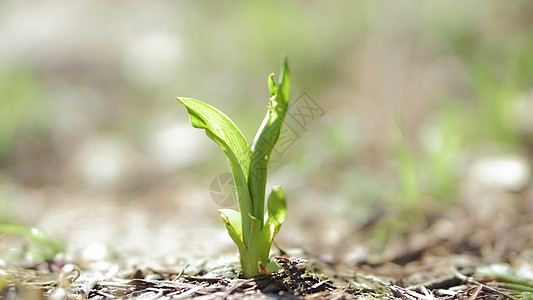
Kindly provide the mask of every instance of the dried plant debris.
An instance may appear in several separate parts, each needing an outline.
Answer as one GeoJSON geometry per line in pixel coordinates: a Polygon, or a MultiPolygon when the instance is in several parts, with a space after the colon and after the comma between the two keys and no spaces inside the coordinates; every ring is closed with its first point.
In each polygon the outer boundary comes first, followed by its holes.
{"type": "MultiPolygon", "coordinates": [[[[337,271],[316,261],[297,258],[276,257],[276,261],[282,266],[277,273],[245,279],[230,274],[236,274],[235,263],[203,269],[196,267],[191,268],[192,272],[186,271],[187,268],[177,268],[156,266],[120,273],[126,276],[107,278],[104,274],[79,269],[75,264],[65,264],[61,269],[46,263],[31,267],[0,267],[0,299],[194,299],[266,299],[270,298],[287,299],[531,299],[533,295],[533,281],[503,264],[471,266],[467,267],[450,267],[448,272],[442,272],[441,266],[436,266],[440,270],[417,271],[410,276],[395,279],[384,276],[364,275],[354,271],[350,274],[337,271]]],[[[384,272],[386,267],[382,266],[380,272],[384,272]]]]}

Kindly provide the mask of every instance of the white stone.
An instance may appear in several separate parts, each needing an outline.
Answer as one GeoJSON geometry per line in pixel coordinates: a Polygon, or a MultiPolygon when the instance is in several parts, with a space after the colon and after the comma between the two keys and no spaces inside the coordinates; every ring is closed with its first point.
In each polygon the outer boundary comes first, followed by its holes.
{"type": "Polygon", "coordinates": [[[504,189],[510,191],[518,191],[526,187],[531,179],[531,167],[525,158],[513,155],[510,156],[486,157],[475,160],[471,165],[469,169],[469,178],[475,182],[482,185],[504,189]]]}

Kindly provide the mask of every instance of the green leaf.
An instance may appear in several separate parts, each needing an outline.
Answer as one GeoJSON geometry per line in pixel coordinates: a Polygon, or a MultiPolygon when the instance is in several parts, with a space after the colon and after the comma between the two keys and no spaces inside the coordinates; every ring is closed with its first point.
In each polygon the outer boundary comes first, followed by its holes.
{"type": "Polygon", "coordinates": [[[278,92],[280,96],[280,98],[288,104],[289,99],[290,95],[290,81],[288,63],[286,57],[282,57],[282,66],[280,72],[280,76],[278,81],[279,89],[278,87],[278,92]]]}
{"type": "Polygon", "coordinates": [[[271,241],[273,240],[274,236],[278,233],[280,228],[286,217],[286,199],[283,190],[281,186],[273,187],[268,199],[267,206],[268,210],[266,223],[266,227],[269,227],[271,231],[270,236],[271,241]]]}
{"type": "Polygon", "coordinates": [[[271,73],[268,78],[268,85],[269,91],[271,95],[271,96],[275,96],[278,92],[278,88],[275,83],[274,80],[274,73],[271,73]]]}
{"type": "Polygon", "coordinates": [[[196,128],[205,129],[207,135],[221,147],[229,160],[230,165],[235,185],[238,204],[241,213],[243,241],[248,241],[250,234],[250,220],[248,215],[252,210],[252,204],[246,180],[249,169],[249,163],[250,151],[246,140],[239,129],[231,120],[231,119],[217,109],[198,100],[178,97],[177,99],[187,108],[192,126],[196,128]]]}
{"type": "Polygon", "coordinates": [[[42,231],[34,227],[31,227],[19,224],[0,224],[0,234],[8,234],[20,236],[25,238],[41,248],[37,252],[43,259],[47,260],[51,260],[54,256],[56,254],[65,250],[65,248],[63,244],[52,239],[48,236],[42,231]]]}
{"type": "Polygon", "coordinates": [[[253,215],[263,224],[264,218],[264,204],[267,173],[271,152],[275,145],[280,135],[282,125],[287,111],[290,91],[290,81],[287,60],[283,56],[281,67],[279,82],[279,87],[275,85],[272,74],[269,76],[268,83],[269,89],[272,96],[270,99],[267,113],[261,125],[255,138],[251,149],[250,170],[248,177],[248,186],[252,201],[253,215]]]}
{"type": "Polygon", "coordinates": [[[265,265],[268,261],[268,253],[270,248],[268,242],[264,240],[262,232],[263,224],[256,218],[250,214],[249,216],[251,223],[251,234],[250,239],[245,242],[247,248],[245,254],[241,256],[241,264],[243,268],[243,273],[245,277],[252,277],[258,274],[259,268],[259,262],[263,262],[265,265]]]}
{"type": "Polygon", "coordinates": [[[206,134],[210,137],[215,136],[221,141],[216,141],[223,149],[226,153],[226,155],[230,154],[234,155],[244,175],[248,175],[249,158],[250,154],[249,145],[241,132],[231,119],[217,109],[212,106],[195,99],[178,97],[177,100],[181,102],[187,109],[189,114],[191,124],[196,128],[206,129],[206,134]]]}
{"type": "Polygon", "coordinates": [[[257,247],[259,262],[260,260],[265,267],[268,263],[268,259],[271,245],[276,234],[278,233],[281,226],[285,219],[286,213],[286,202],[283,190],[280,186],[275,186],[269,196],[267,207],[269,207],[265,217],[265,223],[260,233],[260,236],[256,242],[251,246],[257,247]]]}
{"type": "Polygon", "coordinates": [[[229,234],[232,239],[241,251],[241,248],[246,248],[243,242],[241,217],[240,213],[234,210],[228,209],[219,209],[220,215],[226,226],[229,234]]]}
{"type": "Polygon", "coordinates": [[[283,189],[281,186],[274,186],[269,196],[267,204],[268,211],[268,215],[276,220],[279,224],[283,223],[286,217],[286,201],[283,189]]]}
{"type": "Polygon", "coordinates": [[[265,268],[264,268],[267,274],[271,274],[277,272],[281,269],[281,265],[275,260],[273,260],[269,262],[265,268]]]}

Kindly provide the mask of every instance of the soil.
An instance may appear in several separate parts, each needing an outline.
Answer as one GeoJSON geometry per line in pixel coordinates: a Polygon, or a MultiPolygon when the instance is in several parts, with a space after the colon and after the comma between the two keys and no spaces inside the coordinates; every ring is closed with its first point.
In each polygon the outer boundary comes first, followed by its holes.
{"type": "MultiPolygon", "coordinates": [[[[319,255],[298,249],[283,250],[276,246],[272,251],[278,254],[275,258],[282,267],[277,273],[249,279],[240,278],[237,255],[222,256],[216,259],[192,257],[154,261],[132,260],[125,256],[110,255],[88,261],[80,255],[72,257],[57,255],[52,261],[32,263],[6,264],[0,270],[1,299],[278,299],[531,299],[533,292],[533,283],[529,278],[532,272],[530,238],[531,216],[518,210],[491,214],[477,208],[478,214],[465,210],[461,213],[454,211],[445,216],[428,221],[427,226],[418,232],[412,229],[408,233],[392,235],[383,252],[377,256],[364,255],[356,259],[347,259],[351,255],[339,244],[335,255],[319,255]],[[509,230],[505,232],[502,224],[507,224],[509,230]]],[[[359,236],[369,247],[369,235],[385,222],[385,214],[380,214],[375,220],[358,228],[359,236]]]]}
{"type": "MultiPolygon", "coordinates": [[[[19,283],[6,286],[0,295],[4,299],[187,299],[266,299],[270,298],[287,299],[475,299],[513,299],[521,296],[518,292],[503,288],[502,278],[477,274],[475,265],[459,267],[450,263],[448,270],[426,266],[424,271],[419,270],[404,279],[384,279],[388,277],[339,272],[321,262],[302,259],[290,259],[283,257],[276,257],[283,267],[278,273],[247,279],[238,278],[235,267],[231,263],[216,270],[205,270],[195,275],[187,274],[186,269],[167,267],[157,267],[145,269],[132,269],[121,278],[107,279],[99,279],[95,276],[80,276],[80,269],[68,263],[59,270],[56,262],[19,269],[15,276],[25,277],[19,283]]],[[[394,274],[394,268],[381,266],[378,272],[385,272],[389,269],[394,274]]]]}

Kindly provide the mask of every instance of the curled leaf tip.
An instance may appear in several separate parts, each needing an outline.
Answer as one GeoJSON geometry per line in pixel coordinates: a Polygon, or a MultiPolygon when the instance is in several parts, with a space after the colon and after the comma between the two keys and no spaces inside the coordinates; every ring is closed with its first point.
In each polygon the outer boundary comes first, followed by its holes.
{"type": "Polygon", "coordinates": [[[275,96],[277,93],[277,89],[278,89],[274,81],[274,73],[271,73],[268,78],[268,83],[269,91],[272,96],[275,96]]]}

